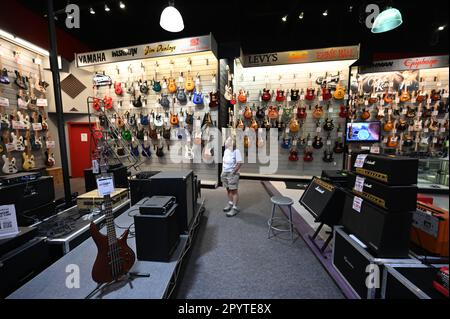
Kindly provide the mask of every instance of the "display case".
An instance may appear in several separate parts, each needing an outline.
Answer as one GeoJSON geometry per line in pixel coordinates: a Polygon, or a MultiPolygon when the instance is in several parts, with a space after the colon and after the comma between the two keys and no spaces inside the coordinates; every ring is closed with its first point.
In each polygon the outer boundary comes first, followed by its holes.
{"type": "Polygon", "coordinates": [[[421,191],[428,190],[440,190],[448,192],[449,188],[449,157],[445,158],[435,158],[419,159],[418,184],[418,186],[421,191]]]}

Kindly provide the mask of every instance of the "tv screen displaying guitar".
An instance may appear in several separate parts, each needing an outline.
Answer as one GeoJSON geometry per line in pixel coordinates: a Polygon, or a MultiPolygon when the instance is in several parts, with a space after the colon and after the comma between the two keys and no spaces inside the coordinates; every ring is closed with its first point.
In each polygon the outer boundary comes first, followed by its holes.
{"type": "Polygon", "coordinates": [[[346,128],[346,141],[350,143],[354,143],[361,142],[361,143],[368,142],[366,143],[380,142],[381,134],[381,122],[377,121],[372,122],[348,122],[346,128]]]}

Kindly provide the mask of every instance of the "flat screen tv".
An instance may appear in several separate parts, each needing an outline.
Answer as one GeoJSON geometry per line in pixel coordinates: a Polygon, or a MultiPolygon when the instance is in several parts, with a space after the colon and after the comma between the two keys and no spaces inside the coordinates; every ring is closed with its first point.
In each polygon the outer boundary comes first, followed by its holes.
{"type": "Polygon", "coordinates": [[[377,121],[373,121],[369,122],[347,122],[346,129],[346,142],[351,143],[373,143],[380,142],[381,136],[381,122],[377,121]]]}

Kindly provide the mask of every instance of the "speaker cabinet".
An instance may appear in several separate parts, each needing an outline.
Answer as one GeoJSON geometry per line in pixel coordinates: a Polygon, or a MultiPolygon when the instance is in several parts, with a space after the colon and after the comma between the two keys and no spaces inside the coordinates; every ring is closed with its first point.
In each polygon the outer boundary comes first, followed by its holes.
{"type": "Polygon", "coordinates": [[[298,202],[303,206],[315,217],[315,221],[331,226],[338,225],[341,219],[344,201],[345,199],[345,193],[338,187],[322,180],[321,178],[314,177],[298,202]]]}
{"type": "Polygon", "coordinates": [[[346,197],[343,211],[342,224],[348,232],[354,235],[365,244],[374,255],[379,258],[408,258],[410,238],[410,232],[413,212],[399,212],[393,213],[385,210],[365,200],[358,198],[350,193],[346,193],[346,197]]]}
{"type": "MultiPolygon", "coordinates": [[[[129,186],[128,181],[128,175],[127,168],[121,164],[115,164],[117,165],[112,165],[108,168],[107,172],[113,174],[114,178],[114,184],[116,188],[127,188],[127,190],[129,186]]],[[[93,174],[92,169],[84,169],[85,184],[86,192],[89,192],[93,190],[97,189],[96,178],[97,174],[93,174]]]]}
{"type": "Polygon", "coordinates": [[[154,196],[151,192],[150,179],[153,176],[161,172],[159,171],[147,171],[145,172],[141,172],[137,174],[132,176],[129,181],[130,189],[131,205],[134,205],[144,198],[154,196]]]}

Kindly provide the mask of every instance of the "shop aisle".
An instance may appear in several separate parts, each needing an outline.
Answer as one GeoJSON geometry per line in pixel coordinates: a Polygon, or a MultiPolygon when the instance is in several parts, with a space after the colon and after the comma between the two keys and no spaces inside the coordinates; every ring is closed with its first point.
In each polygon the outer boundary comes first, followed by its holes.
{"type": "Polygon", "coordinates": [[[343,295],[335,284],[300,237],[292,245],[289,241],[278,239],[267,239],[267,223],[271,210],[270,198],[260,182],[256,181],[241,181],[240,187],[241,201],[241,213],[232,218],[227,218],[221,210],[226,203],[226,196],[223,188],[212,190],[202,190],[206,208],[194,246],[184,272],[176,297],[193,299],[202,298],[243,298],[328,299],[342,299],[343,295]]]}

